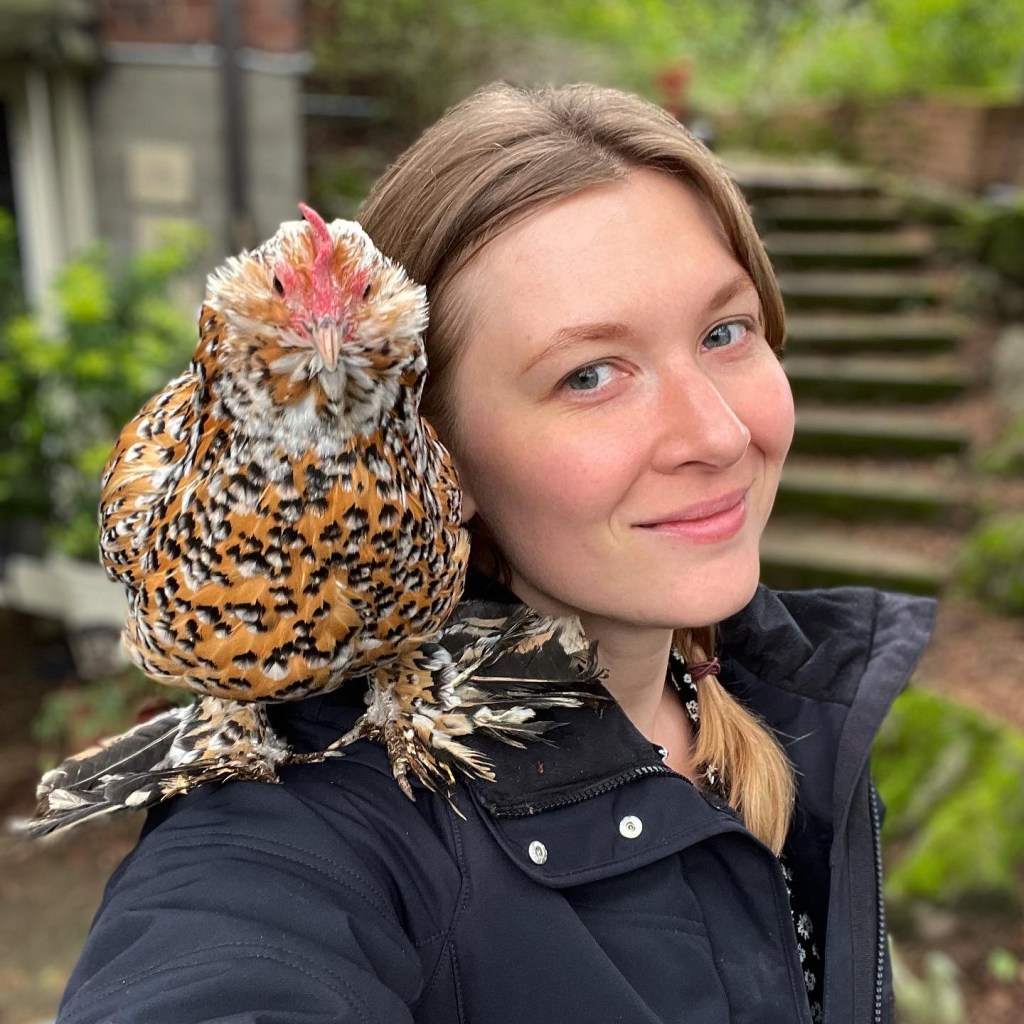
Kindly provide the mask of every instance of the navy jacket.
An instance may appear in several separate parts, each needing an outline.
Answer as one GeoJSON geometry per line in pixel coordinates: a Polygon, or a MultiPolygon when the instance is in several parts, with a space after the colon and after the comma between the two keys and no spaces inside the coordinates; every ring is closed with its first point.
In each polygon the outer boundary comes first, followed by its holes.
{"type": "MultiPolygon", "coordinates": [[[[224,1024],[463,1024],[811,1024],[780,863],[726,808],[665,766],[658,751],[614,704],[604,709],[552,710],[565,725],[551,735],[556,745],[486,747],[496,763],[498,782],[460,783],[455,798],[464,819],[423,788],[414,804],[398,791],[382,748],[362,741],[340,760],[288,768],[281,786],[242,782],[201,789],[153,813],[139,844],[115,873],[64,998],[59,1023],[224,1024]]],[[[858,588],[778,594],[761,587],[750,605],[723,626],[721,680],[775,729],[798,770],[799,794],[786,860],[827,906],[824,1006],[826,1024],[873,1024],[892,1020],[878,837],[880,810],[868,773],[869,749],[881,720],[918,659],[933,622],[933,601],[858,588]]],[[[277,723],[300,748],[320,749],[350,726],[363,707],[358,695],[337,693],[277,709],[277,723]]],[[[494,587],[488,599],[516,600],[494,587]]]]}

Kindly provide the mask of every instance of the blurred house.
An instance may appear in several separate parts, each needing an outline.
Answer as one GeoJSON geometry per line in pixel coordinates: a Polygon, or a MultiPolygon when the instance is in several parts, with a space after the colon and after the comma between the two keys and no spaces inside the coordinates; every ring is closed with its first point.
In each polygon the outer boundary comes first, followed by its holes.
{"type": "Polygon", "coordinates": [[[231,252],[271,234],[281,220],[292,218],[305,189],[302,81],[311,64],[304,46],[305,15],[302,0],[0,0],[0,205],[15,211],[26,292],[32,305],[46,313],[52,275],[70,255],[102,238],[119,258],[155,242],[164,223],[185,220],[203,224],[210,238],[209,267],[231,252]]]}

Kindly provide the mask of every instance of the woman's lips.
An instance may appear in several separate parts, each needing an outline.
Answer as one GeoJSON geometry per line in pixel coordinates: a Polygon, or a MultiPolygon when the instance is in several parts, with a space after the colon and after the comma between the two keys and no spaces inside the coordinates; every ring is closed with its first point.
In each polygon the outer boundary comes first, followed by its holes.
{"type": "Polygon", "coordinates": [[[717,500],[692,507],[681,513],[686,518],[666,519],[639,525],[642,529],[658,535],[676,537],[700,543],[713,543],[727,540],[739,532],[746,518],[748,489],[742,489],[717,500]]]}

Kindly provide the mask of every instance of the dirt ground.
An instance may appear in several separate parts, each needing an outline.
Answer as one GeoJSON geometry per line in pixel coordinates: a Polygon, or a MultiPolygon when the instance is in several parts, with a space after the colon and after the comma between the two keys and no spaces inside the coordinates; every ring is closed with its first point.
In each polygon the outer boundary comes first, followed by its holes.
{"type": "Polygon", "coordinates": [[[52,1019],[68,976],[76,960],[90,922],[99,903],[107,879],[134,843],[143,819],[139,814],[87,828],[61,842],[31,846],[4,839],[0,852],[0,968],[0,1024],[31,1024],[52,1019]]]}
{"type": "MultiPolygon", "coordinates": [[[[142,819],[133,815],[92,825],[62,840],[34,845],[0,839],[0,1024],[39,1024],[52,1018],[109,875],[134,844],[142,819]]],[[[940,949],[954,960],[968,1008],[967,1024],[1019,1024],[1024,1017],[1024,919],[1016,908],[1003,913],[929,912],[894,932],[899,949],[911,969],[920,972],[926,952],[940,949]],[[992,949],[1008,949],[1018,961],[1016,978],[997,981],[987,965],[992,949]]],[[[947,694],[1024,729],[1024,622],[990,617],[971,602],[951,598],[942,602],[935,638],[917,673],[918,683],[947,694]]],[[[31,811],[38,752],[27,738],[28,720],[40,695],[40,675],[30,676],[25,665],[6,665],[0,683],[8,713],[0,722],[0,814],[17,815],[31,811]]],[[[8,643],[24,623],[0,623],[0,640],[8,643]]],[[[60,672],[42,671],[43,687],[56,684],[60,672]]],[[[1024,873],[1019,891],[1024,904],[1024,873]]]]}

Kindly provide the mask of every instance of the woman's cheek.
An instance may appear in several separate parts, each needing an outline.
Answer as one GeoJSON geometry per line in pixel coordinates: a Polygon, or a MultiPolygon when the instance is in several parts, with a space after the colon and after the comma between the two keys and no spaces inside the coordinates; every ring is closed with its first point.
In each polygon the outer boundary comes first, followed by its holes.
{"type": "Polygon", "coordinates": [[[512,430],[504,437],[516,439],[517,444],[492,447],[487,464],[479,466],[480,492],[477,496],[484,517],[519,547],[527,540],[541,544],[553,541],[564,533],[575,534],[606,513],[613,500],[610,486],[609,453],[606,446],[604,452],[584,431],[558,432],[549,429],[530,434],[517,434],[512,430]]]}
{"type": "Polygon", "coordinates": [[[782,463],[792,443],[795,426],[795,416],[792,392],[789,382],[781,365],[772,354],[770,366],[765,367],[765,372],[753,374],[743,382],[742,395],[737,397],[743,411],[739,413],[736,405],[733,406],[751,433],[751,443],[762,451],[769,461],[782,463]]]}
{"type": "Polygon", "coordinates": [[[787,455],[793,439],[795,428],[795,410],[792,389],[780,363],[775,374],[774,414],[772,418],[776,456],[781,461],[787,455]]]}

